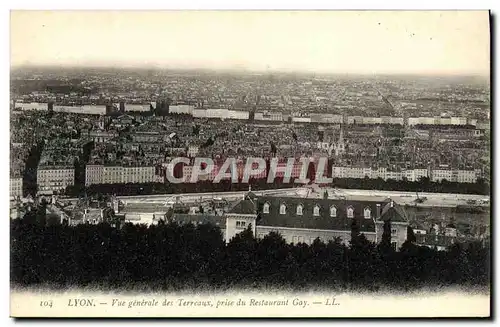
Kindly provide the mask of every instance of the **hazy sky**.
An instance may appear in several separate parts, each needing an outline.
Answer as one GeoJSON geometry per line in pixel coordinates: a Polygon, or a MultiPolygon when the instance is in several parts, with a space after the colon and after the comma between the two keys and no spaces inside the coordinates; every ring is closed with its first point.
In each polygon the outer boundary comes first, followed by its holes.
{"type": "Polygon", "coordinates": [[[262,12],[223,12],[99,11],[44,11],[12,11],[11,16],[11,65],[37,64],[141,66],[146,65],[186,68],[241,68],[253,70],[282,70],[348,73],[410,73],[489,74],[490,44],[488,12],[459,11],[409,12],[355,11],[347,12],[319,11],[299,12],[272,11],[262,12]]]}

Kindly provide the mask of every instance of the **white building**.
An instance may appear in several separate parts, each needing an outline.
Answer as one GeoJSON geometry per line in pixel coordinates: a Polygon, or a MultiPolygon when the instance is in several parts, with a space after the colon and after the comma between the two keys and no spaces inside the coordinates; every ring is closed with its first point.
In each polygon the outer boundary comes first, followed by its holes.
{"type": "Polygon", "coordinates": [[[420,179],[425,177],[429,177],[428,169],[414,169],[414,174],[415,180],[413,181],[418,181],[420,179]]]}
{"type": "Polygon", "coordinates": [[[476,122],[469,120],[469,121],[464,117],[409,117],[408,120],[408,126],[421,125],[453,125],[457,126],[470,124],[475,126],[476,122]]]}
{"type": "Polygon", "coordinates": [[[169,108],[169,112],[171,113],[180,114],[184,114],[193,115],[194,107],[195,106],[191,105],[180,104],[178,105],[170,105],[169,108]]]}
{"type": "Polygon", "coordinates": [[[122,183],[146,183],[155,182],[155,167],[149,166],[144,167],[122,167],[122,183]]]}
{"type": "Polygon", "coordinates": [[[383,167],[380,167],[376,170],[373,169],[371,174],[371,178],[377,179],[378,178],[382,178],[380,179],[386,180],[387,178],[387,168],[383,167]]]}
{"type": "Polygon", "coordinates": [[[477,180],[477,174],[475,170],[457,170],[437,169],[433,169],[432,174],[431,180],[434,182],[439,182],[445,180],[452,182],[467,183],[475,183],[477,180]]]}
{"type": "Polygon", "coordinates": [[[472,170],[457,170],[456,173],[456,181],[460,183],[475,183],[477,180],[477,176],[476,171],[472,170]]]}
{"type": "Polygon", "coordinates": [[[254,116],[254,120],[271,121],[283,121],[283,114],[280,112],[270,112],[264,111],[266,112],[256,112],[254,116]]]}
{"type": "Polygon", "coordinates": [[[409,181],[417,181],[423,177],[428,177],[428,169],[419,169],[396,171],[391,171],[386,169],[388,168],[380,167],[377,169],[373,169],[369,167],[344,167],[338,166],[336,167],[332,167],[332,178],[351,178],[362,179],[367,177],[371,179],[375,179],[380,178],[384,180],[390,179],[397,180],[403,180],[404,177],[409,181]]]}
{"type": "Polygon", "coordinates": [[[117,166],[91,165],[86,165],[86,186],[94,184],[106,184],[129,183],[149,183],[159,181],[155,173],[155,167],[151,166],[142,166],[144,167],[136,166],[127,167],[117,166]]]}
{"type": "Polygon", "coordinates": [[[227,118],[230,119],[244,120],[248,120],[249,118],[249,113],[248,111],[230,110],[229,109],[227,118]]]}

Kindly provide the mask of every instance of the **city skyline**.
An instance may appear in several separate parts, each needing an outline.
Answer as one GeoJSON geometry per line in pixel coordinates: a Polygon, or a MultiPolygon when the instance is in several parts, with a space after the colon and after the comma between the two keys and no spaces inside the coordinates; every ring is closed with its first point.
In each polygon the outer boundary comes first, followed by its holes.
{"type": "Polygon", "coordinates": [[[437,11],[403,12],[369,11],[361,12],[299,11],[170,11],[166,12],[68,11],[11,11],[11,66],[49,66],[136,67],[189,69],[266,71],[341,74],[387,74],[490,75],[490,58],[489,12],[485,11],[437,11]]]}

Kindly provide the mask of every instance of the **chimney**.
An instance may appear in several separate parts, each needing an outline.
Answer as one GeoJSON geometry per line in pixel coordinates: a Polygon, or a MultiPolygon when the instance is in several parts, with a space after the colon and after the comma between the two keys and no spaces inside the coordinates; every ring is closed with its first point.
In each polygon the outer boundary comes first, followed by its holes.
{"type": "Polygon", "coordinates": [[[376,218],[379,219],[380,219],[381,213],[381,204],[377,203],[376,206],[377,210],[376,208],[376,218]]]}

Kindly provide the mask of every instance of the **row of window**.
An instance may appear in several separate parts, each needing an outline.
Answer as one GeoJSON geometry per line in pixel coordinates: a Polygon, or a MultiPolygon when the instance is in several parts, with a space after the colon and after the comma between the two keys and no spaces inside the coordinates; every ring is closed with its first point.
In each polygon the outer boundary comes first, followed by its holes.
{"type": "MultiPolygon", "coordinates": [[[[347,218],[354,218],[354,214],[355,214],[353,206],[349,206],[346,210],[347,218]]],[[[334,205],[332,205],[329,210],[330,212],[330,217],[337,217],[337,207],[334,205]]],[[[365,208],[363,213],[365,219],[371,219],[371,210],[368,206],[367,208],[365,208]]],[[[313,208],[313,216],[320,216],[321,209],[319,205],[315,205],[313,208]]],[[[303,215],[304,208],[303,205],[299,204],[296,209],[296,215],[303,215]]],[[[285,204],[280,204],[280,214],[285,215],[287,211],[287,208],[285,204]]],[[[270,203],[265,203],[263,206],[263,213],[269,213],[270,207],[270,203]]]]}
{"type": "Polygon", "coordinates": [[[74,181],[74,177],[69,177],[65,178],[45,178],[41,178],[37,179],[38,183],[49,183],[66,182],[72,182],[74,181]]]}
{"type": "Polygon", "coordinates": [[[53,185],[51,186],[64,185],[72,185],[74,181],[72,180],[68,180],[70,181],[40,181],[39,180],[38,185],[44,186],[48,186],[53,185]]]}
{"type": "Polygon", "coordinates": [[[47,178],[56,177],[69,177],[74,176],[74,172],[60,172],[42,173],[42,172],[38,174],[38,177],[43,178],[43,177],[47,178]]]}

